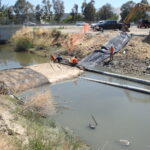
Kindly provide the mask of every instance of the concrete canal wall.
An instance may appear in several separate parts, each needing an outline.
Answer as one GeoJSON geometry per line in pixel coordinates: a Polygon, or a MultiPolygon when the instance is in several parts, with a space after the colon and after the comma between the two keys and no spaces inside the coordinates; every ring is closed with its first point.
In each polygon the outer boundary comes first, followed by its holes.
{"type": "Polygon", "coordinates": [[[0,73],[0,94],[3,94],[14,93],[37,87],[46,84],[51,84],[57,82],[74,78],[80,75],[83,71],[75,67],[66,66],[61,64],[53,63],[46,63],[42,64],[39,64],[22,68],[18,69],[1,70],[0,73]]]}
{"type": "Polygon", "coordinates": [[[0,43],[5,43],[8,39],[9,41],[9,39],[15,32],[21,28],[22,28],[22,25],[6,25],[2,26],[1,24],[0,29],[0,43]]]}

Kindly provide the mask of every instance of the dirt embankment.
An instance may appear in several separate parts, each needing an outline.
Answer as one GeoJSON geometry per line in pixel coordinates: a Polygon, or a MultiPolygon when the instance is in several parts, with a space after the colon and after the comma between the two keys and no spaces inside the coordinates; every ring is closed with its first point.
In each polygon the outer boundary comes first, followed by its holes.
{"type": "Polygon", "coordinates": [[[114,72],[120,73],[123,74],[129,74],[139,76],[143,76],[150,73],[150,71],[147,69],[150,64],[150,45],[149,43],[150,37],[143,37],[133,36],[132,38],[126,46],[118,53],[114,55],[114,59],[113,60],[106,68],[114,72]]]}
{"type": "MultiPolygon", "coordinates": [[[[56,30],[40,29],[33,30],[26,28],[24,28],[13,36],[11,41],[19,48],[23,45],[27,45],[27,49],[29,45],[33,47],[30,51],[37,54],[37,55],[49,57],[52,53],[55,55],[61,54],[65,58],[69,59],[70,56],[75,55],[79,58],[79,60],[83,58],[93,51],[94,50],[98,49],[107,42],[115,36],[119,34],[120,31],[114,31],[110,30],[102,32],[94,32],[90,30],[88,33],[84,34],[82,29],[78,30],[76,28],[72,27],[70,30],[75,32],[71,32],[64,28],[63,30],[57,29],[56,30]],[[21,46],[20,41],[21,37],[26,37],[26,39],[23,38],[22,44],[21,46]]],[[[141,75],[145,75],[145,74],[150,72],[150,71],[146,70],[150,63],[150,54],[149,50],[150,44],[150,37],[145,38],[144,36],[148,35],[149,32],[148,29],[139,29],[135,26],[130,29],[131,33],[136,35],[131,40],[123,50],[122,50],[118,53],[114,55],[114,61],[112,62],[107,66],[102,66],[104,69],[119,73],[126,74],[141,75]]]]}
{"type": "MultiPolygon", "coordinates": [[[[150,64],[150,36],[148,36],[148,29],[136,29],[136,27],[132,27],[131,29],[131,33],[134,34],[132,38],[126,46],[118,53],[114,55],[114,59],[113,60],[109,65],[105,66],[103,62],[100,66],[105,70],[117,73],[124,74],[140,76],[144,76],[148,74],[150,74],[150,70],[147,69],[150,64]]],[[[67,55],[76,55],[81,59],[86,56],[94,50],[98,49],[112,38],[117,35],[118,35],[120,31],[113,31],[107,30],[109,31],[104,31],[104,33],[98,32],[90,32],[84,35],[84,37],[77,42],[74,49],[72,52],[68,52],[67,55]]]]}
{"type": "Polygon", "coordinates": [[[59,127],[54,121],[50,119],[50,115],[54,113],[56,113],[55,112],[57,108],[52,99],[52,96],[49,91],[48,92],[40,93],[32,97],[25,103],[21,105],[19,104],[20,102],[13,97],[13,95],[6,96],[2,95],[0,95],[0,149],[7,150],[46,150],[51,149],[60,150],[69,150],[73,149],[84,150],[89,150],[88,146],[84,144],[75,137],[74,136],[72,132],[71,132],[67,129],[59,127]]]}
{"type": "Polygon", "coordinates": [[[40,86],[44,85],[45,84],[49,84],[58,82],[69,79],[74,78],[80,75],[83,71],[75,67],[72,67],[60,64],[50,62],[50,63],[39,64],[26,67],[18,69],[1,70],[0,73],[0,94],[16,93],[16,92],[25,91],[25,90],[40,86]]]}
{"type": "MultiPolygon", "coordinates": [[[[71,55],[75,55],[80,59],[81,59],[88,55],[89,54],[93,51],[97,49],[100,49],[100,47],[110,40],[110,39],[115,36],[120,32],[118,31],[106,31],[102,33],[103,32],[95,32],[91,31],[85,34],[77,40],[76,41],[73,45],[73,49],[69,51],[70,50],[61,51],[63,52],[59,51],[57,52],[63,54],[61,55],[65,55],[69,56],[71,55]]],[[[73,34],[72,36],[74,36],[73,34]]]]}

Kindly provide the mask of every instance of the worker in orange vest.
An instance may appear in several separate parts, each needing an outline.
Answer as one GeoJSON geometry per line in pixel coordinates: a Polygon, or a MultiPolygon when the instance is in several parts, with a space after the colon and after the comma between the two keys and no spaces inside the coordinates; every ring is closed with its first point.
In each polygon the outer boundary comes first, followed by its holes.
{"type": "Polygon", "coordinates": [[[110,48],[110,61],[112,61],[113,60],[114,48],[112,45],[110,48]]]}
{"type": "Polygon", "coordinates": [[[69,61],[70,64],[74,66],[78,63],[78,60],[76,56],[74,57],[72,57],[69,61]]]}
{"type": "Polygon", "coordinates": [[[50,60],[54,62],[56,61],[56,57],[52,55],[50,55],[50,60]]]}

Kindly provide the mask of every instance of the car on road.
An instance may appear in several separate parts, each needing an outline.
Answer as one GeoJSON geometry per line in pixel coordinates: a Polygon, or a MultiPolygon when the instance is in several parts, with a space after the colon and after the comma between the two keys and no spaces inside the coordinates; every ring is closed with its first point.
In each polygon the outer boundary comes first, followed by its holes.
{"type": "Polygon", "coordinates": [[[119,23],[115,20],[102,20],[104,21],[99,21],[98,23],[93,26],[93,29],[100,31],[104,30],[105,29],[117,29],[121,30],[121,29],[123,25],[122,23],[119,23]]]}
{"type": "Polygon", "coordinates": [[[76,21],[76,26],[83,26],[88,23],[85,23],[87,22],[82,21],[78,21],[77,23],[76,21]]]}
{"type": "Polygon", "coordinates": [[[96,23],[92,23],[90,27],[93,28],[98,24],[101,23],[103,23],[104,20],[100,20],[100,21],[96,23]]]}
{"type": "Polygon", "coordinates": [[[148,20],[141,20],[137,23],[137,27],[140,28],[150,28],[150,21],[148,20]]]}
{"type": "Polygon", "coordinates": [[[31,22],[27,22],[23,24],[26,26],[36,26],[36,23],[31,22]]]}

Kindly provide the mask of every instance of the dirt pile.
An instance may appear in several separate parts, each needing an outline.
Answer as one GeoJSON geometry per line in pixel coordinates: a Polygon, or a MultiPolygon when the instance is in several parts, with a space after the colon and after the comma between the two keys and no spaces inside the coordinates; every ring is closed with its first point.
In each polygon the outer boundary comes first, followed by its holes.
{"type": "Polygon", "coordinates": [[[150,45],[147,41],[149,40],[148,37],[144,38],[145,37],[133,37],[124,49],[115,55],[114,54],[114,59],[110,66],[109,67],[110,70],[114,72],[129,74],[138,75],[145,75],[143,74],[148,73],[147,67],[150,65],[150,45]]]}
{"type": "Polygon", "coordinates": [[[75,43],[74,48],[74,49],[70,51],[66,50],[61,52],[62,55],[76,55],[79,59],[83,58],[93,51],[97,49],[100,49],[100,47],[110,40],[110,39],[115,36],[120,32],[116,31],[104,31],[103,33],[101,32],[90,32],[85,34],[82,39],[81,39],[77,42],[75,43]]]}

